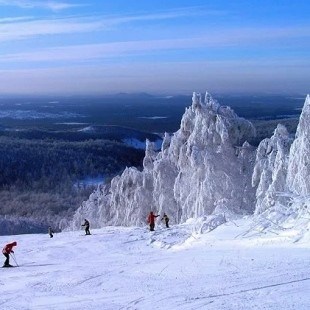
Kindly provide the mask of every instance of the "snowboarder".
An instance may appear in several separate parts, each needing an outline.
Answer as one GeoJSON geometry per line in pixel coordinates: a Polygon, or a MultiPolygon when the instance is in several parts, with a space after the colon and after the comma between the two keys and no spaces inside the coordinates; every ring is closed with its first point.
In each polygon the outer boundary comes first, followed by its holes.
{"type": "Polygon", "coordinates": [[[15,240],[14,242],[6,244],[2,251],[3,255],[7,258],[6,259],[4,263],[3,267],[13,267],[13,266],[9,264],[10,254],[15,252],[11,249],[15,246],[17,246],[17,242],[15,240]]]}
{"type": "Polygon", "coordinates": [[[50,236],[50,238],[53,238],[53,234],[54,232],[51,227],[50,225],[48,228],[48,233],[50,236]]]}
{"type": "Polygon", "coordinates": [[[84,224],[81,225],[85,227],[85,235],[91,235],[89,228],[90,228],[90,224],[88,220],[86,219],[84,219],[84,224]]]}
{"type": "Polygon", "coordinates": [[[163,221],[164,219],[166,226],[166,228],[169,228],[169,218],[166,214],[165,212],[161,220],[163,221]]]}
{"type": "Polygon", "coordinates": [[[151,211],[148,217],[148,220],[147,220],[150,226],[150,231],[154,231],[155,225],[155,218],[156,218],[160,215],[153,215],[155,214],[151,211]]]}

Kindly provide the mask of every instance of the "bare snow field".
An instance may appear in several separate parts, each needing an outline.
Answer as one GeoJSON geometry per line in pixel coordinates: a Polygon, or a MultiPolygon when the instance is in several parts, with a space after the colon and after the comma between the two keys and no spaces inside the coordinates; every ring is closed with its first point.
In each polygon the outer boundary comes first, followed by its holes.
{"type": "Polygon", "coordinates": [[[34,235],[0,236],[0,242],[4,245],[8,242],[17,241],[15,252],[19,268],[2,268],[0,280],[0,309],[42,309],[46,310],[57,309],[144,309],[256,309],[310,309],[310,293],[309,235],[296,242],[294,231],[264,234],[256,232],[247,233],[251,223],[251,219],[242,219],[234,222],[229,222],[208,233],[202,234],[193,233],[194,225],[190,222],[167,229],[157,226],[156,232],[150,232],[145,228],[108,227],[91,231],[93,235],[84,237],[84,231],[65,232],[57,234],[52,239],[47,235],[34,235]]]}

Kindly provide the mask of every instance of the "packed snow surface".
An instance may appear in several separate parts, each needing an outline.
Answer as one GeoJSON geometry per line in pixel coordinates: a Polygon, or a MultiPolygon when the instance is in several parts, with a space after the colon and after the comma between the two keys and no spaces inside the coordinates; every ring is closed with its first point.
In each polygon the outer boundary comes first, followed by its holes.
{"type": "Polygon", "coordinates": [[[226,222],[215,229],[204,227],[205,233],[199,232],[197,219],[168,229],[158,225],[155,232],[149,232],[146,227],[108,227],[92,231],[92,236],[85,236],[83,230],[56,234],[51,238],[47,235],[0,236],[1,245],[16,240],[15,255],[20,268],[2,268],[0,280],[0,309],[22,310],[27,309],[75,309],[113,309],[239,309],[294,309],[303,310],[310,309],[309,234],[296,242],[296,233],[292,230],[269,233],[255,230],[251,219],[242,218],[233,222],[226,222]]]}

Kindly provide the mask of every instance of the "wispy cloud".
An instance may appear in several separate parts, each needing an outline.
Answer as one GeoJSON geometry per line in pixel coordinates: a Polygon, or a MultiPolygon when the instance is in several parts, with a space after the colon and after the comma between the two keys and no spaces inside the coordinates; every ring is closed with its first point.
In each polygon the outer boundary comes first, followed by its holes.
{"type": "MultiPolygon", "coordinates": [[[[124,24],[135,22],[141,22],[159,20],[166,20],[187,17],[197,16],[209,14],[218,14],[221,12],[202,10],[195,7],[185,9],[183,8],[150,14],[125,15],[121,16],[106,16],[84,17],[76,17],[57,19],[45,19],[27,20],[27,18],[21,17],[4,18],[0,20],[0,42],[7,41],[23,40],[29,38],[40,36],[57,34],[80,33],[95,31],[101,31],[124,24]]],[[[0,5],[5,2],[9,3],[9,1],[0,0],[0,5]]],[[[20,1],[12,1],[16,3],[20,1]]]]}
{"type": "Polygon", "coordinates": [[[79,4],[74,4],[65,2],[53,1],[46,1],[20,0],[0,0],[0,6],[13,6],[26,9],[37,8],[47,9],[50,10],[54,11],[58,11],[75,7],[82,6],[79,4]]]}
{"type": "Polygon", "coordinates": [[[202,7],[187,7],[185,8],[178,8],[171,10],[167,10],[162,12],[158,12],[151,14],[144,14],[126,15],[122,16],[106,17],[105,20],[111,24],[120,24],[139,21],[147,21],[158,20],[173,19],[185,17],[198,17],[212,15],[224,15],[229,12],[222,10],[209,10],[202,7]]]}
{"type": "MultiPolygon", "coordinates": [[[[30,38],[47,35],[57,35],[73,33],[80,33],[109,30],[111,28],[134,22],[141,22],[142,26],[146,22],[151,21],[176,19],[186,17],[195,17],[200,18],[203,16],[228,14],[228,12],[223,10],[209,10],[203,7],[191,7],[187,8],[179,8],[153,13],[149,13],[130,15],[114,15],[110,16],[100,15],[89,17],[66,17],[59,19],[33,19],[30,17],[16,17],[0,18],[0,43],[6,41],[24,40],[30,38]]],[[[207,31],[210,38],[210,44],[232,41],[236,42],[239,36],[240,40],[249,39],[262,39],[270,37],[287,37],[298,36],[303,32],[309,32],[309,26],[305,27],[291,27],[247,28],[237,29],[222,29],[218,27],[217,33],[211,30],[207,31]]],[[[66,8],[77,5],[61,2],[45,1],[0,0],[0,5],[19,5],[23,7],[29,7],[42,6],[57,9],[66,8]]],[[[194,45],[196,40],[194,39],[194,45]]]]}
{"type": "Polygon", "coordinates": [[[94,31],[102,28],[103,26],[100,21],[95,21],[79,20],[72,18],[67,19],[43,20],[37,20],[21,21],[13,23],[12,22],[2,23],[0,22],[0,42],[17,40],[30,38],[38,36],[49,35],[65,34],[74,33],[80,33],[94,31]]]}
{"type": "MultiPolygon", "coordinates": [[[[151,40],[117,42],[56,47],[48,48],[25,53],[5,54],[1,55],[0,62],[14,62],[18,61],[37,62],[72,61],[85,61],[134,55],[141,55],[161,51],[193,49],[201,48],[205,49],[220,48],[248,47],[250,45],[260,47],[261,42],[268,43],[272,43],[278,46],[286,46],[289,41],[298,38],[310,38],[310,27],[286,27],[284,28],[256,28],[228,29],[219,31],[211,32],[203,36],[179,39],[151,40]]],[[[98,25],[87,24],[84,28],[91,27],[95,27],[98,25]]],[[[70,25],[68,31],[72,31],[73,25],[70,25]]],[[[65,26],[61,26],[62,32],[65,26]]],[[[80,28],[79,24],[75,27],[80,28]]]]}
{"type": "MultiPolygon", "coordinates": [[[[64,17],[61,19],[34,19],[23,17],[0,18],[0,42],[8,41],[23,40],[39,36],[58,34],[79,33],[83,33],[93,31],[109,30],[114,29],[118,26],[125,24],[136,22],[146,23],[151,21],[176,19],[186,17],[190,18],[195,16],[198,17],[209,15],[227,14],[225,11],[207,10],[197,7],[191,7],[189,8],[180,8],[153,13],[146,13],[126,15],[99,15],[88,17],[64,17]]],[[[70,4],[55,2],[22,1],[0,0],[0,5],[18,5],[29,8],[37,6],[59,9],[75,5],[70,4]]]]}
{"type": "Polygon", "coordinates": [[[22,16],[18,17],[14,17],[0,18],[0,23],[13,23],[17,22],[33,20],[34,18],[35,17],[27,16],[22,16]]]}

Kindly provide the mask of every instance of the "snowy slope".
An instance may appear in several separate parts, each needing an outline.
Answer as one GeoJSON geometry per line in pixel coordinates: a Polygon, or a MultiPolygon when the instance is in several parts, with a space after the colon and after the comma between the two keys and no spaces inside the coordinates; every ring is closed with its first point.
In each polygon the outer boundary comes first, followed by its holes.
{"type": "Polygon", "coordinates": [[[56,234],[52,240],[46,235],[0,236],[0,245],[15,239],[18,243],[15,252],[20,268],[0,268],[0,309],[21,310],[96,309],[105,310],[128,309],[150,309],[171,310],[214,309],[229,310],[292,309],[305,310],[310,308],[309,292],[310,290],[309,253],[310,238],[301,240],[297,243],[292,243],[296,237],[295,232],[275,234],[264,234],[250,229],[253,224],[250,219],[242,219],[227,223],[208,233],[196,234],[197,222],[193,221],[167,229],[158,226],[153,234],[145,228],[108,227],[98,230],[93,230],[91,236],[84,236],[82,231],[69,232],[56,234]]]}

